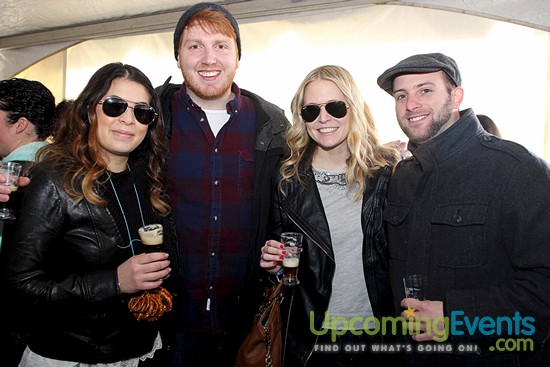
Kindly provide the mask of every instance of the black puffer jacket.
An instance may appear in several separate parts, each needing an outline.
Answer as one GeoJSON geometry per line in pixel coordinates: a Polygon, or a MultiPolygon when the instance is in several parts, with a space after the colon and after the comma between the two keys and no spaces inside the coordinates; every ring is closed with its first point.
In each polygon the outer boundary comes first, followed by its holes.
{"type": "MultiPolygon", "coordinates": [[[[310,167],[299,172],[304,185],[299,184],[296,179],[284,185],[287,194],[286,198],[278,189],[278,184],[281,179],[280,175],[274,180],[272,197],[273,201],[270,225],[270,238],[279,239],[282,232],[289,231],[304,233],[303,248],[299,271],[300,285],[287,291],[283,305],[283,321],[285,325],[284,333],[288,332],[285,349],[285,366],[304,366],[311,355],[317,337],[310,330],[310,311],[314,312],[315,317],[314,324],[316,330],[321,330],[323,321],[332,290],[332,281],[335,270],[335,264],[328,223],[312,171],[310,167]]],[[[382,217],[386,193],[392,170],[390,166],[378,170],[373,177],[369,178],[363,198],[362,214],[363,242],[363,267],[369,296],[375,317],[394,315],[393,311],[388,269],[388,252],[382,217]]]]}
{"type": "MultiPolygon", "coordinates": [[[[77,202],[66,193],[62,185],[63,172],[56,172],[39,163],[33,169],[33,178],[30,185],[26,187],[17,222],[10,240],[2,249],[2,279],[26,306],[22,321],[28,326],[28,344],[32,351],[48,358],[78,361],[92,364],[119,361],[142,355],[150,351],[159,328],[158,323],[136,321],[127,308],[128,295],[119,294],[117,274],[117,267],[132,255],[116,246],[124,242],[108,208],[92,205],[85,201],[77,202]]],[[[165,251],[177,255],[170,231],[165,231],[165,251]]],[[[158,217],[165,228],[171,228],[170,219],[158,217]]],[[[172,261],[173,275],[178,275],[177,261],[172,261]]],[[[138,191],[142,192],[144,183],[137,182],[138,191]]],[[[141,199],[142,205],[147,205],[148,200],[141,199]]],[[[136,177],[146,177],[143,172],[136,177]]]]}

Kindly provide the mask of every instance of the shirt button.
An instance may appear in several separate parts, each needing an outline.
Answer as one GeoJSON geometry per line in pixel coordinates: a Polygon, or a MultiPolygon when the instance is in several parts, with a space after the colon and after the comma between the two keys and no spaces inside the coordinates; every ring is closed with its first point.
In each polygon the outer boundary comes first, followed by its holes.
{"type": "Polygon", "coordinates": [[[211,286],[210,285],[209,290],[212,290],[213,288],[213,286],[211,286]]]}
{"type": "Polygon", "coordinates": [[[212,252],[211,255],[211,257],[214,257],[215,256],[215,252],[212,252]]]}
{"type": "Polygon", "coordinates": [[[217,180],[215,180],[214,183],[215,186],[218,186],[219,185],[219,181],[217,180]]]}
{"type": "Polygon", "coordinates": [[[458,214],[456,214],[453,216],[453,220],[457,223],[461,223],[463,220],[462,216],[458,214]]]}
{"type": "Polygon", "coordinates": [[[204,122],[204,118],[200,118],[200,122],[204,122]]]}
{"type": "Polygon", "coordinates": [[[216,154],[218,152],[218,148],[215,148],[214,151],[216,154]]]}
{"type": "Polygon", "coordinates": [[[218,215],[214,216],[214,221],[218,221],[218,216],[216,216],[218,215]]]}

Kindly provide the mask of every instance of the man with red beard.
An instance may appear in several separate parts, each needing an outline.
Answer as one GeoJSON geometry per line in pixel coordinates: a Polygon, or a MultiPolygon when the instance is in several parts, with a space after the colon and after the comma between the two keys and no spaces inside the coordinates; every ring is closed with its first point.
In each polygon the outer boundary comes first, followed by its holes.
{"type": "Polygon", "coordinates": [[[548,366],[548,343],[550,312],[550,221],[550,169],[547,163],[518,144],[500,139],[484,131],[472,109],[458,110],[464,95],[458,66],[452,58],[440,53],[413,55],[403,60],[380,75],[377,81],[379,86],[394,98],[398,123],[409,138],[408,147],[413,156],[400,162],[391,180],[384,216],[387,226],[390,257],[390,275],[396,309],[404,308],[403,317],[414,315],[422,332],[412,335],[416,350],[438,338],[433,327],[443,330],[443,317],[447,317],[448,342],[455,343],[454,352],[406,354],[408,366],[482,367],[495,366],[548,366]],[[427,276],[426,300],[406,299],[403,288],[404,276],[421,273],[427,276]],[[525,352],[512,351],[502,347],[502,340],[533,340],[533,350],[525,352]],[[460,353],[458,343],[477,345],[475,353],[460,353]]]}
{"type": "Polygon", "coordinates": [[[232,15],[223,7],[212,3],[199,3],[184,12],[177,24],[174,34],[174,49],[176,60],[184,79],[183,85],[166,84],[158,88],[163,107],[163,116],[168,132],[168,190],[176,222],[184,287],[175,308],[175,340],[162,342],[170,344],[170,366],[190,366],[207,365],[230,366],[246,332],[250,329],[255,306],[251,298],[262,286],[254,286],[258,271],[259,248],[265,241],[270,201],[270,178],[286,151],[284,135],[288,122],[282,110],[253,93],[239,88],[233,81],[239,64],[241,48],[238,24],[232,15]]]}

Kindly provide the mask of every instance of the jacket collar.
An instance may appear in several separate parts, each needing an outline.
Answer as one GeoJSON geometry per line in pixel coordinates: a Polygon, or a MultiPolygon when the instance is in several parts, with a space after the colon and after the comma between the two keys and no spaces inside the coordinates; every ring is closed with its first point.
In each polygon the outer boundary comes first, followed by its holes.
{"type": "MultiPolygon", "coordinates": [[[[226,107],[227,112],[232,115],[232,116],[236,114],[236,111],[240,110],[241,106],[241,101],[240,97],[241,95],[241,91],[238,86],[234,83],[232,83],[231,90],[234,96],[231,100],[227,102],[226,107]]],[[[188,93],[186,85],[182,84],[179,92],[182,97],[181,97],[185,107],[196,110],[202,110],[202,108],[194,102],[188,93]]]]}
{"type": "Polygon", "coordinates": [[[436,138],[423,144],[417,144],[413,142],[409,142],[408,147],[412,154],[415,162],[419,163],[424,171],[429,171],[444,163],[448,160],[456,156],[459,152],[463,151],[468,144],[470,144],[475,137],[483,133],[483,129],[480,124],[472,108],[460,111],[460,118],[449,128],[436,138]]]}
{"type": "MultiPolygon", "coordinates": [[[[331,241],[330,232],[323,205],[315,180],[311,165],[308,165],[299,169],[299,174],[303,184],[298,183],[295,177],[287,187],[287,196],[281,202],[281,206],[294,223],[304,231],[330,258],[334,260],[334,255],[331,241]]],[[[361,222],[364,234],[370,240],[375,238],[382,226],[381,212],[377,211],[383,207],[387,188],[392,172],[392,166],[385,166],[377,170],[372,177],[367,178],[367,186],[363,195],[362,208],[362,218],[361,222]]]]}
{"type": "MultiPolygon", "coordinates": [[[[254,93],[244,89],[241,89],[233,82],[232,89],[235,94],[236,98],[230,102],[231,108],[240,107],[240,95],[249,98],[253,101],[256,111],[256,122],[257,140],[256,149],[266,151],[268,147],[272,147],[272,140],[273,136],[283,134],[286,130],[289,123],[284,114],[284,111],[277,106],[268,102],[261,97],[254,93]]],[[[172,95],[182,89],[187,99],[184,99],[186,105],[194,104],[188,95],[183,84],[174,84],[170,83],[171,77],[169,77],[162,86],[155,88],[161,100],[161,105],[167,141],[170,141],[171,135],[172,116],[171,105],[172,95]]],[[[196,109],[201,109],[197,105],[196,109]]],[[[283,138],[280,142],[284,142],[283,138]]],[[[286,149],[285,145],[282,149],[286,149]]]]}
{"type": "Polygon", "coordinates": [[[299,174],[303,184],[298,183],[296,179],[293,180],[291,185],[287,187],[287,197],[281,202],[281,206],[294,223],[320,247],[330,258],[334,260],[334,255],[330,238],[330,232],[319,192],[314,177],[311,166],[299,168],[299,174]]]}

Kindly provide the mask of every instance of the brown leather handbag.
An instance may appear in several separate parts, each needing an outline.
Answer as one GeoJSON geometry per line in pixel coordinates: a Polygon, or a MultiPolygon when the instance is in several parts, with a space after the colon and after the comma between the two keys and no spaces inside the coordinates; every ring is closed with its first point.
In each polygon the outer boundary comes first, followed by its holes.
{"type": "Polygon", "coordinates": [[[264,304],[259,308],[259,312],[256,314],[254,325],[246,337],[238,352],[235,364],[235,367],[278,367],[282,366],[282,322],[280,310],[280,306],[283,299],[283,285],[279,283],[266,291],[264,304]]]}

